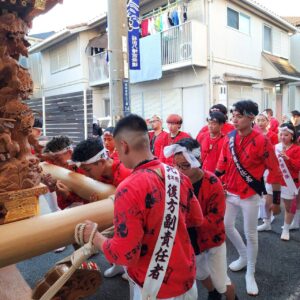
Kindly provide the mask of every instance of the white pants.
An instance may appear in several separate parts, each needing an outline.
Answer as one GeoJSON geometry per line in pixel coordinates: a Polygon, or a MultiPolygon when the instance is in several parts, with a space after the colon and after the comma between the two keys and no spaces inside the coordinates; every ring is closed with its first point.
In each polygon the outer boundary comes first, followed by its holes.
{"type": "Polygon", "coordinates": [[[227,274],[227,270],[226,247],[226,243],[224,242],[223,244],[217,247],[212,248],[196,256],[197,274],[197,280],[204,280],[210,276],[214,286],[219,293],[224,294],[227,289],[227,285],[232,284],[227,274]]]}
{"type": "Polygon", "coordinates": [[[239,196],[231,194],[228,194],[226,200],[226,208],[224,220],[226,235],[230,240],[237,250],[239,254],[243,259],[247,259],[247,272],[251,273],[255,273],[255,267],[257,258],[258,248],[258,238],[257,227],[258,223],[257,218],[259,205],[260,201],[260,197],[257,195],[252,196],[246,199],[241,200],[239,196]],[[247,247],[244,243],[239,233],[235,227],[235,222],[237,215],[239,209],[241,209],[243,215],[244,231],[247,243],[247,247]]]}
{"type": "MultiPolygon", "coordinates": [[[[179,296],[170,298],[165,298],[162,300],[197,300],[198,296],[197,286],[195,281],[191,289],[185,293],[179,296]]],[[[140,286],[134,282],[129,277],[130,295],[130,300],[145,300],[143,299],[142,298],[142,290],[140,286]]],[[[159,300],[158,297],[157,300],[159,300]]],[[[172,288],[171,286],[170,289],[172,288]]]]}
{"type": "MultiPolygon", "coordinates": [[[[292,190],[292,192],[285,186],[281,186],[281,198],[287,200],[292,200],[295,198],[295,194],[292,190]]],[[[273,192],[272,185],[267,183],[264,185],[266,186],[266,190],[269,195],[272,195],[273,192]]]]}

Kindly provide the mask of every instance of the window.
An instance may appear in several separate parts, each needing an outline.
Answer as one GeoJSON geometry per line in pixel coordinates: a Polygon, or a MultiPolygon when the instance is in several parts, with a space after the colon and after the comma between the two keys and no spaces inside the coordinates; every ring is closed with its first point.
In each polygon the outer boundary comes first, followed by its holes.
{"type": "Polygon", "coordinates": [[[54,73],[65,69],[68,68],[69,64],[67,49],[59,48],[61,49],[56,49],[50,53],[50,61],[51,73],[54,73]]]}
{"type": "Polygon", "coordinates": [[[227,25],[230,27],[237,29],[239,29],[239,13],[229,8],[227,8],[227,25]]]}
{"type": "Polygon", "coordinates": [[[242,13],[240,13],[230,8],[227,8],[227,25],[232,28],[236,29],[243,33],[248,34],[250,34],[250,17],[242,13]]]}
{"type": "Polygon", "coordinates": [[[75,66],[80,64],[80,54],[78,45],[77,41],[77,38],[70,40],[50,50],[50,69],[52,74],[75,66]]]}
{"type": "Polygon", "coordinates": [[[263,43],[263,50],[265,51],[272,52],[272,28],[265,25],[264,26],[263,43]]]}
{"type": "Polygon", "coordinates": [[[239,19],[239,30],[244,33],[246,34],[250,34],[250,17],[247,16],[241,13],[240,12],[239,19]]]}

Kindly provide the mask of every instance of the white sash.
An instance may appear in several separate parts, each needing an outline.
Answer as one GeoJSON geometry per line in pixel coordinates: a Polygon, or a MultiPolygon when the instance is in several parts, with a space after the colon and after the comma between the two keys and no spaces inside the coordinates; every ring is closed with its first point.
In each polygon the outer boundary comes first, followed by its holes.
{"type": "Polygon", "coordinates": [[[146,275],[144,285],[142,291],[142,300],[152,300],[156,299],[164,278],[168,265],[177,231],[179,211],[180,193],[180,176],[178,171],[174,168],[164,164],[165,174],[165,184],[166,190],[164,215],[160,231],[146,275]]]}
{"type": "Polygon", "coordinates": [[[283,148],[282,143],[280,143],[275,146],[275,151],[277,158],[278,156],[279,165],[283,175],[283,177],[287,186],[287,188],[292,194],[296,195],[298,194],[298,190],[293,179],[285,162],[283,158],[281,157],[279,157],[280,152],[282,152],[283,148]]]}

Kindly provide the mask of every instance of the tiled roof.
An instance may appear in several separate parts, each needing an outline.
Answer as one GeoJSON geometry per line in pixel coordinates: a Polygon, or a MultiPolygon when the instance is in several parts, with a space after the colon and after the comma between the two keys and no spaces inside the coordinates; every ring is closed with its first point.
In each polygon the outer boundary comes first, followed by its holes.
{"type": "Polygon", "coordinates": [[[296,69],[293,65],[292,66],[288,60],[280,57],[265,53],[263,53],[263,55],[273,66],[279,73],[286,76],[297,77],[300,79],[300,72],[296,70],[296,69]]]}
{"type": "Polygon", "coordinates": [[[281,17],[284,19],[295,26],[300,26],[300,16],[289,16],[285,17],[281,17]]]}

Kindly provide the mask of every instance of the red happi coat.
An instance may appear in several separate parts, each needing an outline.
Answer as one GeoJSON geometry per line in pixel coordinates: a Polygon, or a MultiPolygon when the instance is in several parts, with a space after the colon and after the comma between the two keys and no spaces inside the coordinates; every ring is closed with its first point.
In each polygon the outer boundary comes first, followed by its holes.
{"type": "MultiPolygon", "coordinates": [[[[76,194],[72,192],[71,191],[66,199],[59,193],[57,193],[57,203],[60,209],[62,209],[62,210],[70,206],[74,203],[80,203],[85,204],[89,203],[89,201],[85,199],[82,198],[76,194]]],[[[81,169],[75,166],[69,166],[69,168],[68,169],[74,172],[85,175],[84,171],[81,169]]]]}
{"type": "Polygon", "coordinates": [[[116,187],[126,178],[130,175],[132,171],[124,166],[123,163],[116,159],[113,160],[112,170],[112,174],[113,178],[111,179],[109,179],[102,177],[100,181],[104,183],[111,184],[115,186],[116,187]]]}
{"type": "Polygon", "coordinates": [[[149,131],[150,146],[151,152],[158,158],[159,158],[164,146],[165,139],[168,134],[167,132],[163,131],[158,135],[156,137],[154,131],[150,132],[149,131]]]}
{"type": "MultiPolygon", "coordinates": [[[[223,125],[221,132],[223,135],[227,135],[229,133],[236,128],[231,124],[227,122],[223,125]]],[[[209,131],[208,126],[209,125],[205,125],[199,132],[196,139],[198,140],[199,135],[200,135],[209,131]]]]}
{"type": "Polygon", "coordinates": [[[224,138],[225,137],[222,133],[219,137],[213,138],[211,138],[209,132],[206,132],[199,135],[198,134],[197,140],[200,145],[201,153],[202,169],[205,170],[209,171],[213,173],[215,172],[217,163],[220,156],[223,144],[224,138]]]}
{"type": "Polygon", "coordinates": [[[220,181],[214,174],[210,172],[204,171],[203,178],[199,181],[193,184],[194,190],[199,202],[203,212],[204,220],[202,224],[199,228],[196,228],[197,236],[197,243],[198,249],[195,249],[195,253],[200,253],[204,251],[221,245],[225,240],[224,213],[225,215],[225,194],[222,185],[220,181]]]}
{"type": "Polygon", "coordinates": [[[273,146],[276,146],[274,145],[278,144],[278,134],[274,133],[274,132],[269,130],[266,135],[270,140],[273,146]]]}
{"type": "Polygon", "coordinates": [[[111,153],[108,152],[108,154],[111,159],[119,161],[119,159],[118,152],[115,150],[111,153]]]}
{"type": "Polygon", "coordinates": [[[290,148],[286,150],[286,155],[287,155],[289,159],[286,159],[284,160],[287,167],[288,168],[292,178],[294,181],[296,185],[296,187],[299,187],[300,185],[299,181],[300,163],[300,146],[293,144],[290,148]]]}
{"type": "MultiPolygon", "coordinates": [[[[106,241],[103,246],[103,251],[106,258],[112,263],[120,265],[127,266],[129,276],[142,287],[145,277],[160,230],[164,212],[165,200],[165,191],[164,168],[162,164],[157,160],[153,160],[140,165],[134,169],[131,175],[122,182],[118,187],[116,193],[114,211],[114,224],[115,230],[114,237],[106,241]]],[[[196,197],[194,196],[192,185],[187,177],[181,174],[180,191],[180,204],[178,226],[174,243],[166,274],[157,298],[170,298],[183,294],[191,288],[195,279],[195,255],[193,251],[187,230],[187,227],[196,227],[200,226],[203,220],[202,212],[196,197]]]]}
{"type": "MultiPolygon", "coordinates": [[[[275,183],[285,185],[276,155],[275,156],[274,148],[269,139],[264,135],[254,130],[252,130],[250,134],[242,138],[237,132],[235,140],[235,152],[241,164],[256,180],[260,181],[262,178],[265,170],[269,169],[268,183],[275,184],[275,183]]],[[[227,135],[224,140],[223,146],[217,166],[217,170],[225,173],[224,181],[226,186],[227,191],[236,195],[240,196],[241,199],[245,199],[256,194],[256,192],[244,181],[236,167],[229,147],[229,138],[227,135]]]]}
{"type": "Polygon", "coordinates": [[[279,121],[276,118],[272,117],[271,116],[269,127],[269,131],[271,131],[275,133],[276,134],[278,134],[279,121]]]}
{"type": "Polygon", "coordinates": [[[159,156],[160,161],[171,166],[173,166],[173,156],[172,156],[168,158],[165,157],[163,151],[164,147],[171,145],[176,143],[182,139],[187,138],[191,138],[191,137],[188,133],[180,131],[179,131],[177,135],[175,137],[171,137],[170,133],[168,134],[164,137],[163,146],[161,150],[160,157],[159,156]]]}

